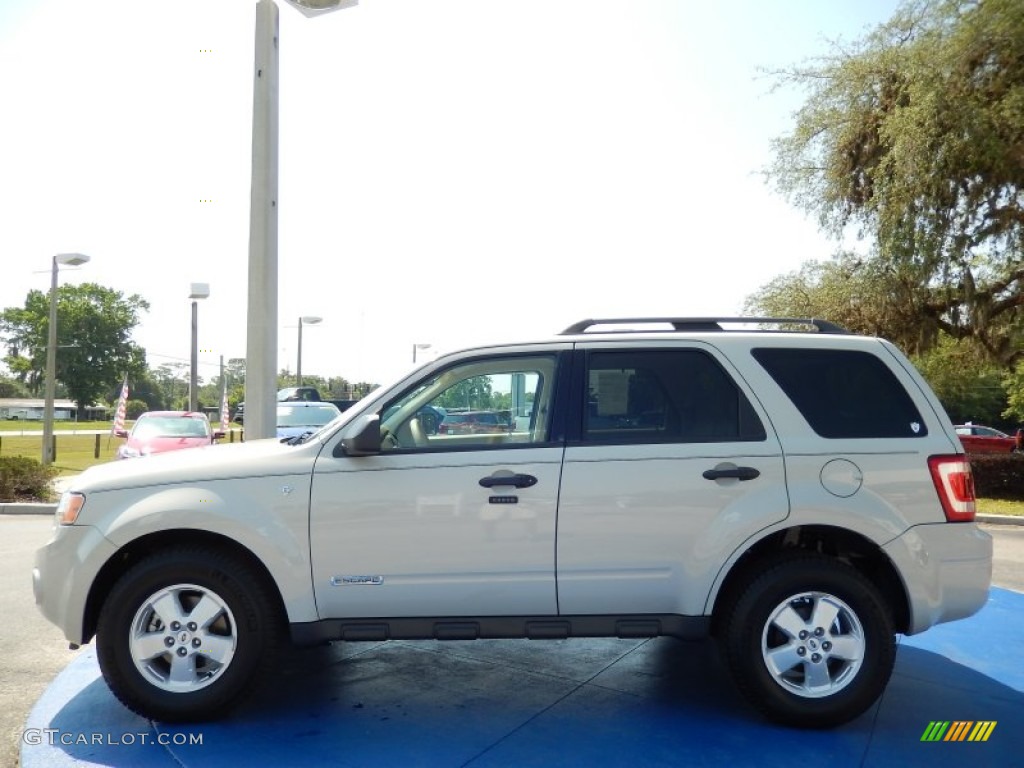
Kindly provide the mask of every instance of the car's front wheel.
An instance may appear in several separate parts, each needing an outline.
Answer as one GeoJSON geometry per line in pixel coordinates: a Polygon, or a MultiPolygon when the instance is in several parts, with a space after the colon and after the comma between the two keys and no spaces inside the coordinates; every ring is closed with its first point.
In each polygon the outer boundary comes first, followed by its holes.
{"type": "Polygon", "coordinates": [[[876,587],[853,567],[831,558],[810,555],[777,562],[759,571],[731,606],[726,620],[723,641],[726,657],[740,692],[769,718],[787,725],[818,728],[839,725],[861,714],[876,701],[888,682],[894,664],[896,648],[893,621],[876,587]]]}
{"type": "Polygon", "coordinates": [[[274,657],[284,637],[284,621],[264,577],[241,559],[208,549],[176,548],[147,557],[124,574],[113,587],[98,618],[97,649],[99,664],[109,687],[121,702],[142,716],[163,721],[200,721],[222,716],[273,669],[274,657]]]}

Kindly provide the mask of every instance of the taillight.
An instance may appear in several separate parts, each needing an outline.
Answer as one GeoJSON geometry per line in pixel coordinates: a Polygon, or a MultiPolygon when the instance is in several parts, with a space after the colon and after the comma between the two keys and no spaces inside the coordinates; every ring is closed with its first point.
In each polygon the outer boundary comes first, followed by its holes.
{"type": "Polygon", "coordinates": [[[969,461],[961,454],[956,455],[934,456],[928,458],[929,469],[946,518],[948,522],[972,522],[975,518],[976,510],[974,481],[969,461]]]}

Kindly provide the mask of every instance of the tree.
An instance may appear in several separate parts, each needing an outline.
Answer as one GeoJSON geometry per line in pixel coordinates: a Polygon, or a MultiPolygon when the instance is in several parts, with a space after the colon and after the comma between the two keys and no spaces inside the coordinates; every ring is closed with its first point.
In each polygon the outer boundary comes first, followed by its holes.
{"type": "MultiPolygon", "coordinates": [[[[124,296],[121,292],[92,283],[65,285],[58,288],[58,305],[56,377],[80,408],[96,403],[111,389],[118,385],[126,373],[131,377],[145,370],[144,350],[131,340],[131,332],[138,325],[140,312],[150,307],[139,295],[124,296]]],[[[47,351],[50,302],[48,294],[34,289],[27,295],[24,308],[6,308],[0,316],[0,331],[6,339],[10,353],[4,360],[17,378],[38,395],[44,381],[47,351]]]]}
{"type": "Polygon", "coordinates": [[[1004,410],[1007,406],[1007,393],[1003,385],[1005,371],[990,361],[984,351],[971,339],[956,339],[943,335],[931,350],[913,358],[913,362],[935,392],[951,419],[957,424],[969,421],[982,424],[998,426],[1002,423],[1004,410]]]}
{"type": "Polygon", "coordinates": [[[15,379],[4,376],[0,376],[0,397],[5,398],[19,398],[28,397],[30,393],[23,383],[15,379]]]}
{"type": "Polygon", "coordinates": [[[956,339],[941,331],[936,335],[922,335],[920,326],[914,322],[913,286],[901,283],[876,260],[865,263],[860,257],[848,254],[828,262],[808,262],[798,271],[777,278],[746,300],[745,309],[748,314],[782,317],[819,317],[835,322],[853,332],[887,338],[908,352],[916,366],[932,387],[952,419],[957,422],[972,420],[980,423],[999,424],[1008,400],[1010,380],[1006,378],[1006,367],[992,360],[987,351],[973,338],[956,339]],[[893,301],[891,297],[903,297],[905,301],[893,301]]]}
{"type": "Polygon", "coordinates": [[[884,337],[892,341],[910,354],[919,354],[931,348],[936,342],[935,332],[925,332],[917,321],[918,309],[915,300],[919,287],[911,281],[904,280],[882,261],[867,259],[856,254],[844,253],[829,261],[811,261],[802,265],[799,271],[779,276],[746,299],[745,311],[752,315],[815,317],[835,322],[853,332],[884,337]]]}
{"type": "Polygon", "coordinates": [[[443,392],[433,403],[447,409],[483,410],[491,408],[493,392],[492,382],[489,376],[476,376],[458,382],[443,392]]]}
{"type": "Polygon", "coordinates": [[[1024,426],[1024,361],[1017,363],[1015,368],[1004,376],[1003,385],[1007,393],[1007,407],[1002,416],[1024,426]]]}
{"type": "Polygon", "coordinates": [[[767,175],[794,202],[817,216],[824,229],[839,237],[853,228],[871,243],[869,261],[900,290],[880,297],[889,312],[908,311],[914,315],[915,333],[926,347],[935,343],[941,331],[953,338],[973,337],[992,359],[1008,365],[1024,358],[1024,314],[1019,311],[1024,302],[1024,34],[1024,4],[1018,0],[920,0],[904,3],[891,20],[852,46],[838,45],[834,53],[777,74],[779,85],[802,85],[808,94],[791,133],[774,141],[775,160],[767,175]]]}
{"type": "Polygon", "coordinates": [[[187,408],[189,380],[189,365],[185,363],[166,363],[148,371],[148,375],[158,386],[164,397],[167,409],[182,410],[187,408]]]}

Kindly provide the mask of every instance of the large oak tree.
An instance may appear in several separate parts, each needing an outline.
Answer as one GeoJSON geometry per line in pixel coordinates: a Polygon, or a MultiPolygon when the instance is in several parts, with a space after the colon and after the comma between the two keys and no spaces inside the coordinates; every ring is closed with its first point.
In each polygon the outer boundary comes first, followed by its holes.
{"type": "Polygon", "coordinates": [[[903,4],[892,20],[852,45],[839,45],[828,55],[777,74],[781,83],[803,86],[807,94],[792,131],[774,142],[775,159],[768,175],[790,199],[818,217],[823,227],[837,236],[858,233],[870,246],[866,255],[794,277],[834,280],[845,273],[864,293],[846,301],[847,316],[870,309],[873,329],[922,352],[946,335],[955,339],[971,338],[997,363],[1008,367],[1024,358],[1024,155],[1024,3],[1019,0],[924,0],[903,4]]]}
{"type": "MultiPolygon", "coordinates": [[[[145,351],[131,340],[131,332],[139,324],[141,312],[150,307],[139,295],[124,296],[121,292],[92,283],[64,285],[58,288],[56,379],[62,383],[70,398],[82,407],[97,403],[127,375],[132,376],[145,370],[145,351]]],[[[0,331],[9,349],[5,362],[15,376],[38,395],[44,382],[48,337],[50,301],[48,294],[34,289],[27,295],[24,306],[4,309],[0,317],[0,331]]]]}

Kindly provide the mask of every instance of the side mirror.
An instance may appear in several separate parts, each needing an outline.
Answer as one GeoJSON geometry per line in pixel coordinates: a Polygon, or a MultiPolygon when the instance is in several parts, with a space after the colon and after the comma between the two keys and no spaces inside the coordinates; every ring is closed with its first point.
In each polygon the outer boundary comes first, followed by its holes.
{"type": "Polygon", "coordinates": [[[213,430],[213,440],[220,439],[225,437],[227,433],[222,430],[213,430]]]}
{"type": "Polygon", "coordinates": [[[124,429],[114,429],[114,435],[120,438],[128,438],[128,431],[124,429]]]}
{"type": "Polygon", "coordinates": [[[378,414],[371,414],[365,416],[361,416],[353,427],[354,431],[351,435],[342,439],[341,446],[345,454],[351,456],[358,456],[375,455],[380,453],[381,445],[380,419],[378,414]]]}

